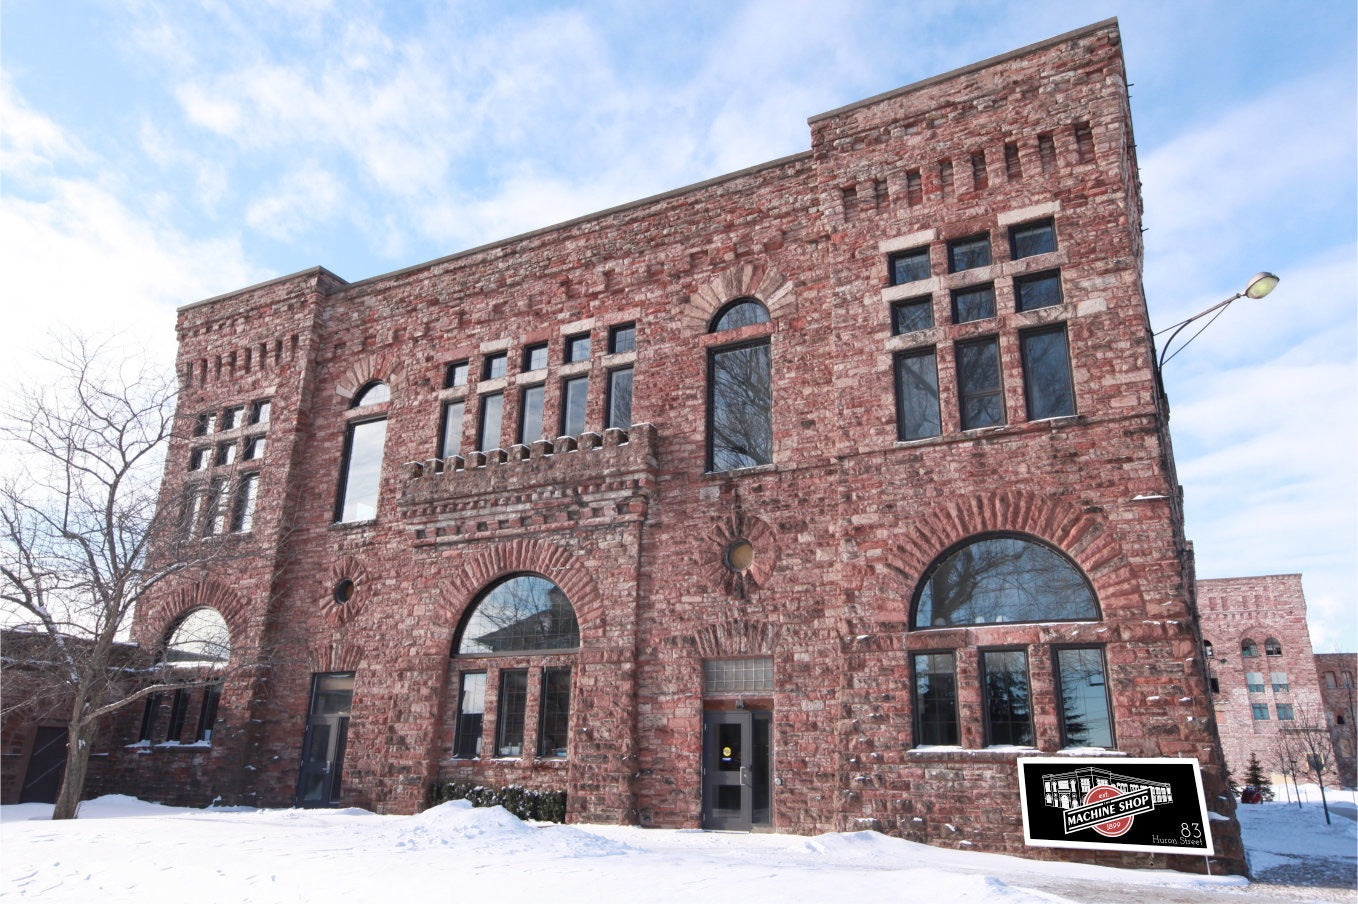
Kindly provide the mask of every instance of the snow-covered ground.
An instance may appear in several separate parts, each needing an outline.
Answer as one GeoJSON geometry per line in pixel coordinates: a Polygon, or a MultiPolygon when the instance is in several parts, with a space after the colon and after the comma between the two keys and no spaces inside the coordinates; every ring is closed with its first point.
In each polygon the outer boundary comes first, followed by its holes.
{"type": "Polygon", "coordinates": [[[1326,826],[1314,788],[1301,808],[1287,801],[1240,808],[1246,843],[1260,881],[1030,861],[1021,858],[932,848],[869,832],[817,836],[712,833],[603,826],[529,826],[499,808],[475,810],[457,801],[411,817],[380,816],[361,810],[194,810],[159,806],[124,797],[107,797],[84,803],[78,821],[51,822],[51,805],[27,804],[0,808],[0,898],[109,904],[146,901],[267,902],[542,900],[555,904],[734,901],[746,904],[859,901],[927,901],[1002,904],[1101,902],[1128,904],[1267,900],[1300,901],[1354,901],[1355,830],[1353,793],[1331,793],[1333,824],[1326,826]]]}

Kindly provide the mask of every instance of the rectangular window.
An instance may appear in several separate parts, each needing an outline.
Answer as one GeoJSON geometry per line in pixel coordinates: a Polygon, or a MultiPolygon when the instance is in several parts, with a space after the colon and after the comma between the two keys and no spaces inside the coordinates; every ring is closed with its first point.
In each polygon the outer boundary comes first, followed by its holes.
{"type": "Polygon", "coordinates": [[[703,665],[704,694],[710,696],[725,696],[741,694],[772,693],[774,689],[773,660],[769,657],[704,660],[703,665]]]}
{"type": "Polygon", "coordinates": [[[894,303],[891,310],[893,335],[901,335],[930,328],[934,326],[932,297],[925,297],[909,299],[894,303]]]}
{"type": "Polygon", "coordinates": [[[989,650],[982,653],[982,661],[985,719],[985,742],[987,746],[1032,746],[1033,732],[1030,713],[1026,650],[989,650]]]}
{"type": "Polygon", "coordinates": [[[994,289],[992,283],[955,290],[951,293],[952,318],[954,323],[964,323],[994,317],[996,312],[994,289]]]}
{"type": "Polygon", "coordinates": [[[541,343],[528,346],[524,349],[523,366],[523,371],[531,371],[546,368],[548,364],[548,343],[541,343]]]}
{"type": "Polygon", "coordinates": [[[195,737],[196,742],[210,742],[217,717],[222,688],[220,683],[213,683],[205,686],[203,692],[202,702],[200,707],[197,731],[195,737]]]}
{"type": "Polygon", "coordinates": [[[577,436],[586,431],[586,408],[588,389],[588,377],[578,377],[562,381],[561,406],[561,420],[560,435],[569,436],[577,436]]]}
{"type": "Polygon", "coordinates": [[[895,253],[888,257],[891,285],[898,285],[926,279],[931,275],[930,257],[928,246],[895,253]]]}
{"type": "Polygon", "coordinates": [[[259,478],[259,473],[250,473],[242,476],[238,483],[232,509],[231,528],[232,532],[251,532],[256,506],[259,478]]]}
{"type": "Polygon", "coordinates": [[[1010,228],[1009,232],[1011,253],[1013,260],[1056,251],[1057,247],[1053,219],[1045,220],[1016,225],[1010,228]]]}
{"type": "Polygon", "coordinates": [[[211,434],[214,430],[216,419],[215,413],[209,412],[198,414],[193,431],[195,436],[203,436],[211,434]]]}
{"type": "Polygon", "coordinates": [[[1209,682],[1212,693],[1216,694],[1220,693],[1219,678],[1215,675],[1210,677],[1209,682]]]}
{"type": "Polygon", "coordinates": [[[186,689],[181,688],[174,691],[166,738],[166,742],[180,742],[188,707],[190,691],[186,689]]]}
{"type": "Polygon", "coordinates": [[[768,464],[772,461],[771,374],[770,346],[765,339],[759,343],[712,351],[709,356],[708,407],[708,462],[710,471],[717,472],[768,464]]]}
{"type": "Polygon", "coordinates": [[[1247,687],[1247,691],[1251,693],[1263,693],[1265,690],[1264,677],[1262,672],[1246,672],[1245,676],[1247,687]]]}
{"type": "Polygon", "coordinates": [[[609,333],[609,354],[616,354],[634,352],[636,348],[636,332],[634,323],[626,323],[611,327],[609,333]]]}
{"type": "Polygon", "coordinates": [[[955,345],[957,364],[961,425],[964,430],[1000,425],[1006,421],[1000,371],[998,341],[994,336],[981,340],[955,345]]]}
{"type": "Polygon", "coordinates": [[[1075,415],[1075,405],[1065,326],[1020,332],[1020,347],[1028,421],[1075,415]]]}
{"type": "Polygon", "coordinates": [[[1014,282],[1015,301],[1016,311],[1021,312],[1059,305],[1063,303],[1059,271],[1053,270],[1017,278],[1014,282]]]}
{"type": "Polygon", "coordinates": [[[1275,671],[1270,673],[1270,681],[1273,693],[1282,693],[1289,692],[1289,682],[1286,672],[1279,672],[1275,671]]]}
{"type": "Polygon", "coordinates": [[[1291,721],[1295,719],[1293,704],[1284,704],[1280,703],[1276,705],[1277,718],[1281,721],[1291,721]]]}
{"type": "Polygon", "coordinates": [[[233,442],[219,444],[216,448],[215,464],[219,466],[230,465],[235,461],[236,453],[236,444],[233,442]]]}
{"type": "Polygon", "coordinates": [[[1252,716],[1254,721],[1264,721],[1269,719],[1269,710],[1267,704],[1251,704],[1252,716]]]}
{"type": "Polygon", "coordinates": [[[633,371],[631,367],[611,370],[608,375],[606,410],[607,415],[605,427],[626,429],[632,423],[633,371]]]}
{"type": "Polygon", "coordinates": [[[941,429],[936,353],[933,348],[895,356],[895,373],[898,431],[898,439],[904,441],[916,440],[940,435],[941,429]]]}
{"type": "Polygon", "coordinates": [[[1338,685],[1336,678],[1336,674],[1333,672],[1327,672],[1325,675],[1325,686],[1328,688],[1336,688],[1338,685]]]}
{"type": "Polygon", "coordinates": [[[528,671],[524,669],[501,670],[497,716],[496,755],[501,757],[522,756],[523,744],[526,708],[528,671]]]}
{"type": "Polygon", "coordinates": [[[1114,747],[1104,655],[1102,648],[1069,648],[1056,650],[1058,693],[1061,710],[1062,739],[1064,747],[1087,747],[1110,748],[1114,747]]]}
{"type": "Polygon", "coordinates": [[[162,694],[154,693],[147,696],[138,737],[139,741],[151,741],[162,698],[162,694]]]}
{"type": "Polygon", "coordinates": [[[182,539],[190,539],[194,537],[200,525],[200,521],[206,500],[206,490],[202,484],[192,484],[185,487],[182,497],[179,530],[182,539]]]}
{"type": "Polygon", "coordinates": [[[251,425],[265,424],[270,421],[271,413],[271,400],[256,400],[252,405],[249,421],[251,425]]]}
{"type": "Polygon", "coordinates": [[[440,436],[439,458],[446,458],[462,454],[462,437],[463,417],[465,409],[465,400],[460,399],[444,404],[443,409],[440,436]]]}
{"type": "Polygon", "coordinates": [[[542,671],[541,693],[539,705],[539,726],[537,756],[542,757],[563,757],[567,756],[570,691],[570,668],[547,668],[542,671]]]}
{"type": "Polygon", "coordinates": [[[526,445],[543,438],[543,414],[545,394],[545,385],[526,386],[521,390],[520,397],[519,427],[518,442],[526,445]]]}
{"type": "Polygon", "coordinates": [[[256,460],[260,459],[264,456],[267,446],[267,438],[263,436],[250,437],[245,441],[243,451],[243,460],[256,460]]]}
{"type": "Polygon", "coordinates": [[[463,672],[461,676],[461,684],[458,715],[455,729],[454,756],[460,758],[476,758],[481,755],[486,679],[486,672],[463,672]]]}
{"type": "Polygon", "coordinates": [[[502,393],[489,393],[480,398],[480,416],[477,443],[477,449],[483,451],[499,448],[500,441],[504,398],[502,393]]]}
{"type": "Polygon", "coordinates": [[[483,362],[482,378],[487,380],[503,377],[507,374],[507,353],[503,352],[486,356],[483,362]]]}
{"type": "Polygon", "coordinates": [[[376,517],[380,485],[381,469],[386,430],[386,418],[349,424],[347,432],[344,459],[340,478],[341,491],[336,508],[336,521],[341,523],[370,520],[376,517]]]}
{"type": "Polygon", "coordinates": [[[454,388],[466,386],[468,381],[469,373],[469,362],[465,361],[459,361],[447,365],[444,384],[444,388],[454,388]]]}
{"type": "Polygon", "coordinates": [[[948,242],[947,251],[949,272],[953,273],[991,265],[992,260],[990,242],[988,233],[976,235],[948,242]]]}
{"type": "Polygon", "coordinates": [[[930,653],[913,655],[914,676],[912,708],[915,714],[915,745],[960,745],[960,732],[957,711],[957,695],[955,657],[953,653],[930,653]]]}
{"type": "Polygon", "coordinates": [[[225,409],[222,414],[220,430],[225,431],[235,429],[243,424],[244,406],[233,406],[225,409]]]}
{"type": "Polygon", "coordinates": [[[588,333],[565,337],[564,360],[568,363],[588,360],[590,356],[590,337],[588,333]]]}
{"type": "Polygon", "coordinates": [[[211,481],[208,487],[207,496],[204,502],[205,512],[205,519],[203,531],[203,536],[212,536],[219,535],[223,532],[226,522],[227,506],[224,498],[226,482],[224,478],[218,478],[211,481]]]}
{"type": "Polygon", "coordinates": [[[189,470],[192,471],[202,470],[208,467],[209,455],[210,450],[206,447],[191,449],[189,464],[189,470]]]}

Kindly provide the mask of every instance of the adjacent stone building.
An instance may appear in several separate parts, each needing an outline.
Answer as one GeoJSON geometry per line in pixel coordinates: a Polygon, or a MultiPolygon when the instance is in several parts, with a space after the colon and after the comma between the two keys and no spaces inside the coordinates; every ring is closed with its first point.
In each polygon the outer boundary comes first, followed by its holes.
{"type": "MultiPolygon", "coordinates": [[[[1298,744],[1300,736],[1312,737],[1335,765],[1327,777],[1352,786],[1352,765],[1346,774],[1334,757],[1333,730],[1353,721],[1341,708],[1344,656],[1352,663],[1353,654],[1329,654],[1339,659],[1330,670],[1333,699],[1326,700],[1318,674],[1320,656],[1313,653],[1300,574],[1197,580],[1198,606],[1220,736],[1227,764],[1237,782],[1242,784],[1252,755],[1281,781],[1285,760],[1294,759],[1306,744],[1298,744]]],[[[1352,687],[1352,665],[1347,673],[1352,687]]]]}
{"type": "MultiPolygon", "coordinates": [[[[1230,817],[1193,601],[1192,571],[1141,279],[1141,204],[1119,32],[1111,20],[811,118],[810,151],[355,284],[319,267],[185,307],[179,314],[181,416],[193,427],[170,448],[161,504],[183,514],[182,544],[218,544],[229,556],[179,582],[137,613],[136,639],[162,646],[189,614],[214,610],[230,629],[231,656],[267,661],[268,669],[227,679],[210,711],[192,694],[128,720],[125,742],[105,759],[102,783],[182,802],[348,805],[411,813],[440,780],[567,790],[569,820],[810,832],[868,827],[935,845],[1146,864],[1152,858],[1023,848],[1014,760],[1025,752],[1191,757],[1201,760],[1211,808],[1230,817]]],[[[1218,871],[1244,869],[1236,822],[1213,819],[1218,871]]],[[[1200,870],[1202,858],[1169,858],[1171,866],[1200,870]]]]}
{"type": "Polygon", "coordinates": [[[1358,691],[1354,676],[1358,674],[1358,653],[1327,653],[1315,655],[1316,670],[1320,683],[1321,695],[1334,747],[1336,770],[1343,785],[1352,788],[1358,785],[1358,763],[1355,756],[1358,751],[1358,723],[1355,719],[1355,695],[1358,691]]]}

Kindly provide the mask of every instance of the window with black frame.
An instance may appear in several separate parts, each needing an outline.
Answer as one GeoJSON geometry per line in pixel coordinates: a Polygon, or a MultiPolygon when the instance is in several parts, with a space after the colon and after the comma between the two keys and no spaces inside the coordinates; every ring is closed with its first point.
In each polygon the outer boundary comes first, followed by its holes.
{"type": "Polygon", "coordinates": [[[1033,421],[1074,415],[1076,411],[1066,329],[1064,324],[1020,332],[1020,351],[1024,382],[1027,419],[1033,421]]]}
{"type": "MultiPolygon", "coordinates": [[[[334,520],[338,523],[368,521],[376,518],[387,423],[385,411],[370,417],[362,417],[349,422],[346,427],[346,434],[334,520]]],[[[352,410],[390,402],[389,386],[379,381],[373,381],[365,386],[355,397],[351,405],[352,410]]]]}
{"type": "Polygon", "coordinates": [[[1000,364],[998,338],[993,336],[956,344],[955,349],[961,428],[966,430],[1003,425],[1006,420],[1000,364]]]}
{"type": "Polygon", "coordinates": [[[941,432],[937,363],[934,347],[898,354],[894,360],[897,408],[898,440],[909,441],[939,436],[941,432]]]}
{"type": "MultiPolygon", "coordinates": [[[[772,412],[771,357],[769,341],[767,337],[709,351],[708,376],[708,470],[712,472],[727,471],[767,464],[772,461],[772,412]]],[[[741,298],[728,303],[714,318],[710,332],[716,333],[769,322],[769,315],[763,304],[752,298],[741,298]]]]}
{"type": "Polygon", "coordinates": [[[913,656],[913,706],[916,746],[954,746],[961,743],[957,710],[956,659],[953,652],[919,653],[913,656]]]}
{"type": "Polygon", "coordinates": [[[1063,747],[1114,748],[1114,744],[1105,659],[1102,647],[1057,648],[1055,652],[1058,700],[1060,708],[1062,740],[1063,747]]]}
{"type": "Polygon", "coordinates": [[[1027,650],[982,650],[982,676],[985,746],[1032,746],[1034,741],[1031,713],[1027,650]]]}

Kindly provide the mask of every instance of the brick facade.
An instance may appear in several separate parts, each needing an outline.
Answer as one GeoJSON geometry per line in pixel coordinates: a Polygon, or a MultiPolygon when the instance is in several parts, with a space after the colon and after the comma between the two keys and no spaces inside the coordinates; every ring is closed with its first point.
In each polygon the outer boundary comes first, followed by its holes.
{"type": "MultiPolygon", "coordinates": [[[[1279,734],[1320,726],[1328,736],[1327,714],[1330,708],[1322,696],[1316,656],[1311,644],[1300,574],[1197,580],[1197,594],[1204,644],[1207,650],[1218,726],[1226,762],[1238,783],[1242,783],[1252,754],[1280,779],[1279,734]]],[[[1338,771],[1327,778],[1339,781],[1338,771]]]]}
{"type": "MultiPolygon", "coordinates": [[[[532,233],[354,284],[318,268],[185,307],[179,317],[182,416],[219,418],[169,449],[162,505],[180,506],[218,479],[228,499],[243,475],[259,474],[250,529],[210,531],[232,558],[138,612],[136,639],[153,645],[195,606],[217,607],[231,627],[233,655],[266,657],[268,673],[227,680],[211,747],[113,750],[106,786],[145,787],[154,774],[161,799],[288,805],[296,799],[315,674],[353,674],[340,803],[411,813],[437,779],[568,789],[569,819],[686,828],[703,823],[704,724],[753,712],[769,773],[757,823],[781,832],[870,828],[939,845],[1065,858],[1074,854],[1023,847],[1014,762],[1022,750],[1059,751],[1067,730],[1055,683],[1061,648],[1099,650],[1111,694],[1115,755],[1199,757],[1213,808],[1230,817],[1192,602],[1192,576],[1141,280],[1140,200],[1118,27],[1110,21],[812,118],[811,151],[532,233]],[[973,538],[1021,539],[1064,563],[1096,600],[1093,617],[912,629],[912,600],[939,557],[973,538]],[[578,649],[496,656],[449,656],[482,593],[505,577],[542,575],[566,596],[578,623],[578,649]],[[723,468],[708,428],[718,367],[770,361],[767,421],[749,467],[723,468]],[[1026,654],[1032,745],[989,747],[981,665],[991,647],[1026,654]],[[911,661],[926,650],[952,656],[958,744],[927,746],[915,737],[911,661]],[[336,506],[356,426],[380,422],[385,431],[375,517],[349,517],[336,506]],[[904,368],[934,362],[937,421],[909,440],[893,386],[904,368]],[[1048,413],[1025,378],[1040,333],[1048,350],[1068,354],[1073,397],[1048,413]],[[546,670],[570,668],[568,755],[531,755],[548,729],[546,670]],[[705,693],[705,668],[734,658],[772,663],[772,684],[705,693]],[[517,755],[493,756],[510,694],[523,694],[517,755]],[[584,430],[556,439],[570,380],[584,378],[584,430]],[[1050,222],[1057,247],[1015,256],[1011,228],[1050,222]],[[609,430],[612,373],[632,369],[631,417],[609,430]],[[1014,300],[1036,274],[1053,274],[1062,295],[1022,311],[1014,300]],[[956,289],[991,290],[995,311],[953,318],[956,289]],[[742,297],[768,313],[714,333],[711,327],[742,297]],[[919,278],[892,280],[891,255],[924,248],[919,278]],[[454,758],[460,719],[470,715],[486,751],[454,758]],[[926,320],[892,333],[892,304],[917,297],[926,320]],[[464,403],[458,450],[440,449],[446,406],[464,403]],[[466,674],[484,673],[484,715],[460,702],[466,674]],[[268,398],[269,419],[239,426],[220,417],[268,398]],[[541,402],[544,438],[517,436],[523,410],[541,402]],[[502,401],[502,431],[479,444],[480,419],[502,401]],[[635,348],[610,348],[612,328],[635,323],[635,348]],[[990,257],[953,266],[975,235],[990,257]],[[245,443],[264,434],[266,453],[246,460],[245,443]],[[235,449],[235,461],[213,466],[219,445],[235,449]],[[997,374],[963,361],[998,360],[997,374]]],[[[1213,820],[1220,870],[1244,869],[1236,823],[1213,820]]],[[[1079,855],[1108,864],[1165,864],[1163,856],[1079,855]]],[[[1201,858],[1169,858],[1175,868],[1201,869],[1201,858]]]]}
{"type": "Polygon", "coordinates": [[[1351,788],[1358,784],[1358,762],[1354,759],[1358,748],[1358,722],[1355,718],[1355,695],[1358,691],[1358,653],[1329,653],[1314,655],[1321,696],[1333,741],[1336,759],[1336,770],[1344,786],[1351,788]]]}

